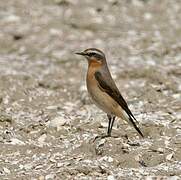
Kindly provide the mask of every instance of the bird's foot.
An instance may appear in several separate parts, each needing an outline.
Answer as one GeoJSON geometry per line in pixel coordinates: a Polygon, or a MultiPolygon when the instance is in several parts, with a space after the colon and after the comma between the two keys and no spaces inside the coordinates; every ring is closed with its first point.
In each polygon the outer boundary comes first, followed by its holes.
{"type": "Polygon", "coordinates": [[[127,144],[129,144],[131,146],[140,146],[140,143],[138,142],[134,142],[128,141],[127,144]]]}
{"type": "Polygon", "coordinates": [[[138,142],[131,141],[128,137],[127,141],[127,145],[128,144],[131,146],[140,146],[140,143],[138,142]]]}
{"type": "Polygon", "coordinates": [[[98,135],[94,138],[93,142],[94,142],[98,139],[102,139],[111,137],[116,138],[118,138],[118,136],[113,136],[110,134],[101,134],[103,135],[98,135]]]}
{"type": "Polygon", "coordinates": [[[107,134],[101,134],[103,135],[98,135],[94,138],[93,142],[94,142],[98,139],[102,139],[107,138],[112,136],[107,134]]]}

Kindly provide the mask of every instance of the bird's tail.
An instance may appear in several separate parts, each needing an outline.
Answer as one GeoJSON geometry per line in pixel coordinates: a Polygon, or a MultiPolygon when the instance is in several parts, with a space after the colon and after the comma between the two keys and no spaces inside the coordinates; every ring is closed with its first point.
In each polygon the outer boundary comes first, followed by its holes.
{"type": "Polygon", "coordinates": [[[129,117],[129,121],[131,125],[135,128],[139,135],[144,138],[144,135],[143,134],[134,121],[132,117],[129,117]]]}
{"type": "Polygon", "coordinates": [[[139,128],[136,124],[135,121],[136,119],[130,115],[128,115],[125,111],[124,116],[125,117],[121,117],[124,119],[131,125],[133,126],[140,136],[144,138],[144,135],[143,134],[139,128]]]}

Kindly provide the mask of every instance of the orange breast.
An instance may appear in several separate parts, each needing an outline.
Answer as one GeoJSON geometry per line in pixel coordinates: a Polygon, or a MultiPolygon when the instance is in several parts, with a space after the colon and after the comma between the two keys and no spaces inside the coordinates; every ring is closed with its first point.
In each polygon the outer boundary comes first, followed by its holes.
{"type": "Polygon", "coordinates": [[[102,64],[99,62],[95,60],[91,60],[90,62],[89,60],[89,63],[87,75],[87,81],[89,81],[88,84],[90,82],[92,84],[96,83],[96,81],[94,75],[97,70],[99,70],[99,68],[100,68],[102,64]]]}

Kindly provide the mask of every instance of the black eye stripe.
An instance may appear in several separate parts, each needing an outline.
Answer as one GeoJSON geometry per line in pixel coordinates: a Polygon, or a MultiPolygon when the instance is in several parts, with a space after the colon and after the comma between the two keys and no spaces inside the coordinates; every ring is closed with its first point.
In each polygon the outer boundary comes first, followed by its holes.
{"type": "Polygon", "coordinates": [[[102,55],[92,52],[87,54],[90,56],[93,56],[99,59],[103,58],[102,55]]]}
{"type": "Polygon", "coordinates": [[[95,56],[96,54],[97,53],[92,53],[94,52],[87,54],[90,56],[95,56]]]}

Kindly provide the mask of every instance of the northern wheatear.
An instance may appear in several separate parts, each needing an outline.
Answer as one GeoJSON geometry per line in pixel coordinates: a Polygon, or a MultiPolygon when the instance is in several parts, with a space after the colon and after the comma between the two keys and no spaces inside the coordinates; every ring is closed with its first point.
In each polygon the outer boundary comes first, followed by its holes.
{"type": "Polygon", "coordinates": [[[107,65],[106,58],[103,52],[100,50],[93,48],[89,48],[82,52],[76,54],[84,56],[88,61],[88,68],[86,81],[87,83],[87,88],[89,93],[92,98],[94,103],[101,109],[106,113],[109,120],[108,128],[107,132],[107,136],[111,136],[111,133],[114,121],[116,116],[124,120],[125,120],[135,128],[139,134],[139,135],[143,137],[142,133],[136,124],[136,120],[129,108],[126,102],[119,91],[114,81],[111,76],[110,72],[107,65]]]}

